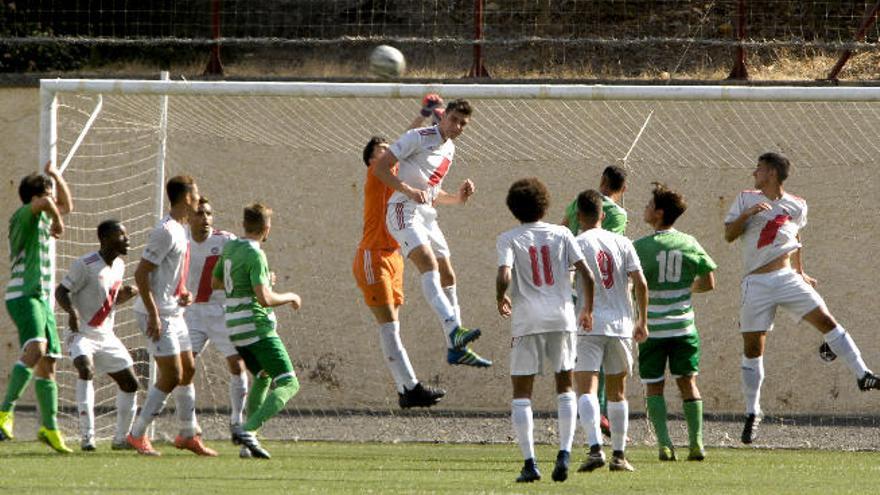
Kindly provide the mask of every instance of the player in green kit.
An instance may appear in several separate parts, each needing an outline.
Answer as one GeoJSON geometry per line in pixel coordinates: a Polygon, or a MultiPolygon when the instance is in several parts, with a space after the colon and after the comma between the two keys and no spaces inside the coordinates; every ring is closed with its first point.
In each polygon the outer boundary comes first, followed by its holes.
{"type": "MultiPolygon", "coordinates": [[[[612,165],[605,168],[601,177],[599,190],[603,197],[602,207],[604,214],[601,227],[605,230],[621,235],[625,234],[628,219],[626,210],[619,205],[626,190],[626,171],[618,166],[612,165]]],[[[565,216],[561,224],[567,226],[575,236],[580,231],[578,216],[577,198],[566,207],[565,216]]]]}
{"type": "Polygon", "coordinates": [[[259,443],[255,433],[265,422],[279,412],[299,390],[299,384],[286,348],[276,332],[276,320],[272,307],[289,304],[296,310],[302,305],[300,296],[291,292],[278,293],[272,290],[268,262],[260,244],[267,240],[271,227],[272,210],[263,204],[257,203],[244,208],[244,235],[240,238],[227,241],[213,273],[213,288],[226,290],[225,319],[230,338],[249,370],[257,379],[250,393],[247,406],[248,418],[244,425],[235,425],[232,430],[233,442],[246,447],[253,457],[269,459],[270,455],[259,443]],[[267,396],[269,384],[274,387],[267,396]]]}
{"type": "Polygon", "coordinates": [[[667,362],[671,376],[675,379],[681,393],[689,437],[689,451],[688,460],[701,461],[705,458],[702,436],[702,400],[696,384],[696,376],[699,370],[700,346],[691,299],[691,293],[707,292],[714,289],[714,270],[718,267],[693,236],[674,230],[673,225],[687,207],[683,197],[661,184],[654,183],[655,188],[644,212],[644,221],[656,231],[634,242],[648,286],[648,318],[649,338],[639,345],[639,371],[642,382],[646,385],[647,411],[659,444],[659,459],[663,461],[676,461],[674,448],[667,429],[667,410],[663,392],[667,362]]]}
{"type": "Polygon", "coordinates": [[[73,204],[69,189],[61,174],[52,162],[47,162],[44,175],[34,173],[22,178],[19,187],[19,195],[23,204],[10,219],[8,235],[9,239],[11,274],[5,293],[6,308],[17,328],[22,356],[13,366],[9,376],[6,394],[0,408],[0,440],[13,439],[14,406],[35,374],[35,391],[41,417],[38,439],[62,454],[73,452],[66,445],[57,425],[58,391],[55,376],[56,359],[61,357],[61,346],[52,309],[49,303],[52,280],[53,262],[50,255],[50,237],[60,238],[64,230],[62,216],[72,211],[73,204]],[[53,179],[57,188],[57,203],[52,193],[53,179]]]}
{"type": "MultiPolygon", "coordinates": [[[[601,176],[599,190],[602,196],[602,209],[604,216],[601,225],[602,229],[616,234],[625,235],[628,218],[626,210],[619,205],[626,190],[626,170],[613,164],[605,168],[601,176]]],[[[598,400],[601,412],[600,425],[602,431],[605,435],[610,436],[610,425],[607,415],[607,400],[605,390],[605,371],[600,369],[598,387],[598,400]]],[[[581,231],[579,223],[577,197],[567,207],[561,225],[567,226],[573,235],[577,236],[581,231]]]]}

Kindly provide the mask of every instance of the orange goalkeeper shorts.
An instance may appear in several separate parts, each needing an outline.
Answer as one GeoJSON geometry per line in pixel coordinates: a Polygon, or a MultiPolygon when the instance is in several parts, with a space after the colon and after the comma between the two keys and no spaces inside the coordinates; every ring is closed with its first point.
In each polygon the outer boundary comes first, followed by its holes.
{"type": "Polygon", "coordinates": [[[353,272],[358,286],[363,293],[367,306],[373,307],[391,305],[398,306],[404,303],[403,289],[403,276],[404,262],[403,258],[398,250],[374,250],[358,249],[353,264],[353,272]]]}

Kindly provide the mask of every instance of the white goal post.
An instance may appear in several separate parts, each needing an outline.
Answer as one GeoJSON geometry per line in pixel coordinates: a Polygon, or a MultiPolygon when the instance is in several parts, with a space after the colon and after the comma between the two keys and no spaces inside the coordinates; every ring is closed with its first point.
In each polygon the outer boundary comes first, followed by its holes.
{"type": "MultiPolygon", "coordinates": [[[[64,238],[56,243],[59,275],[72,260],[97,246],[93,227],[110,215],[126,222],[133,242],[126,273],[130,277],[148,231],[161,214],[164,177],[190,173],[215,207],[217,228],[238,232],[242,205],[263,200],[276,211],[271,241],[265,245],[270,264],[278,274],[278,286],[303,295],[302,311],[279,311],[279,327],[302,382],[302,390],[288,405],[289,414],[313,418],[290,435],[323,439],[326,422],[397,410],[394,388],[379,351],[375,325],[351,277],[351,262],[360,233],[364,171],[360,150],[376,133],[396,140],[416,114],[424,93],[471,100],[475,112],[457,145],[456,159],[445,186],[452,191],[464,178],[473,178],[478,192],[468,206],[440,208],[440,221],[451,247],[465,324],[484,328],[476,350],[495,360],[495,367],[485,371],[447,367],[438,326],[418,288],[414,269],[406,268],[406,304],[402,307],[401,332],[418,376],[450,391],[440,408],[447,417],[507,413],[510,393],[507,375],[510,324],[498,318],[494,303],[494,237],[515,224],[503,201],[510,183],[526,175],[542,178],[553,196],[547,221],[559,222],[566,205],[582,190],[596,187],[603,167],[622,162],[629,174],[625,206],[629,213],[628,237],[637,238],[648,232],[640,217],[652,181],[661,181],[684,193],[690,207],[676,227],[695,236],[719,264],[717,291],[695,297],[697,324],[704,342],[700,379],[708,413],[735,414],[742,409],[739,380],[741,343],[737,327],[741,265],[738,246],[725,244],[721,233],[724,214],[738,191],[752,187],[750,174],[759,153],[778,150],[791,158],[795,169],[786,185],[810,203],[810,225],[804,232],[807,270],[822,281],[821,290],[830,308],[859,344],[868,364],[880,363],[880,342],[873,338],[873,288],[880,269],[864,260],[866,247],[880,242],[880,216],[870,213],[880,202],[880,132],[880,87],[627,86],[519,84],[442,84],[42,79],[41,84],[40,164],[49,159],[70,163],[66,171],[77,206],[64,238]]],[[[850,373],[843,364],[823,365],[816,352],[822,338],[813,330],[777,317],[777,329],[769,339],[765,408],[771,415],[874,416],[873,401],[857,392],[850,373]]],[[[197,373],[198,403],[201,410],[226,409],[226,371],[222,358],[212,351],[201,358],[197,373]]],[[[148,360],[127,307],[117,315],[117,330],[143,366],[148,360]]],[[[71,365],[61,362],[62,409],[72,405],[71,365]]],[[[554,408],[550,383],[536,385],[536,408],[549,411],[554,408]]],[[[353,422],[334,438],[373,439],[360,422],[353,422]]],[[[644,411],[642,387],[632,378],[629,391],[633,410],[644,411]]],[[[112,388],[105,379],[97,402],[112,410],[112,388]]]]}

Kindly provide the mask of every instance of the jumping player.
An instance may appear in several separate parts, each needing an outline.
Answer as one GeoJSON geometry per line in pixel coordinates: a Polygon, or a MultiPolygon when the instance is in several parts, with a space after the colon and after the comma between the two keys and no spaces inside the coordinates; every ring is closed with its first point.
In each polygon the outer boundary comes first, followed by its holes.
{"type": "Polygon", "coordinates": [[[794,318],[808,322],[822,334],[831,351],[842,358],[855,376],[860,390],[880,389],[880,379],[868,369],[853,339],[831,314],[815,288],[817,281],[805,273],[803,266],[803,250],[798,231],[807,225],[807,201],[784,191],[783,184],[789,175],[791,166],[787,158],[777,153],[769,152],[761,155],[753,172],[755,189],[742,191],[738,194],[725,219],[725,238],[729,243],[741,238],[745,273],[742,283],[742,302],[740,314],[740,331],[743,337],[742,378],[746,407],[746,417],[741,437],[743,443],[752,444],[757,436],[757,428],[763,415],[760,405],[760,391],[764,378],[763,357],[767,333],[772,330],[777,307],[781,306],[790,312],[794,318]]]}

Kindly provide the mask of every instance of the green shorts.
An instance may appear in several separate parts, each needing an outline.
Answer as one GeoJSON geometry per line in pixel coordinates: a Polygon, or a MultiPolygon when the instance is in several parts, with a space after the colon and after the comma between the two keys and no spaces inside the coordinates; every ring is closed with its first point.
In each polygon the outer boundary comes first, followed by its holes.
{"type": "Polygon", "coordinates": [[[18,330],[20,346],[22,350],[30,341],[47,342],[47,356],[55,358],[62,358],[61,342],[59,338],[54,314],[47,300],[35,297],[21,297],[6,301],[7,310],[18,330]]]}
{"type": "Polygon", "coordinates": [[[236,346],[236,349],[244,361],[247,368],[255,377],[259,372],[264,371],[274,380],[283,375],[295,375],[291,361],[284,345],[277,335],[272,335],[263,338],[254,343],[240,347],[236,346]]]}
{"type": "Polygon", "coordinates": [[[664,380],[667,360],[669,364],[669,371],[673,378],[695,375],[699,373],[700,347],[700,338],[696,332],[688,335],[666,338],[650,338],[643,343],[639,344],[639,375],[643,383],[656,383],[664,380]]]}

